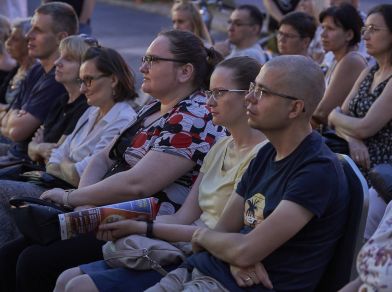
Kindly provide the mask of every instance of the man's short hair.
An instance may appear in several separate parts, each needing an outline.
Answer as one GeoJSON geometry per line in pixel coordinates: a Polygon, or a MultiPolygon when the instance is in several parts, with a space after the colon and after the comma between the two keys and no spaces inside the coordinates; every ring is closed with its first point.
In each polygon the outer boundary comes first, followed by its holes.
{"type": "Polygon", "coordinates": [[[35,14],[39,14],[48,15],[52,16],[53,24],[53,31],[56,33],[62,32],[66,32],[70,35],[75,35],[78,31],[78,18],[72,6],[66,3],[60,2],[50,2],[40,6],[35,10],[35,14]]]}
{"type": "Polygon", "coordinates": [[[280,70],[281,74],[277,82],[281,89],[282,94],[290,95],[304,100],[306,111],[306,115],[310,118],[312,114],[318,105],[325,92],[325,82],[324,75],[319,65],[309,58],[301,55],[282,55],[274,58],[264,64],[263,68],[274,70],[280,70]]]}
{"type": "Polygon", "coordinates": [[[252,23],[256,24],[260,26],[260,29],[263,25],[264,16],[263,14],[256,6],[247,4],[246,4],[236,7],[236,10],[247,10],[249,14],[250,19],[248,20],[252,23]]]}
{"type": "Polygon", "coordinates": [[[298,32],[302,39],[307,37],[311,39],[314,37],[317,27],[316,19],[314,17],[303,12],[290,12],[283,17],[279,24],[279,27],[283,25],[288,25],[292,27],[298,32]]]}

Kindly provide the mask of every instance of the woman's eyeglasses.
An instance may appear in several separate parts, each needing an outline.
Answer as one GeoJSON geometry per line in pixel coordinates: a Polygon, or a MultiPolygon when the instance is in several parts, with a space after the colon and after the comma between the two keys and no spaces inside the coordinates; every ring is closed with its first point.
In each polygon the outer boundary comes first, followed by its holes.
{"type": "Polygon", "coordinates": [[[147,64],[149,68],[151,68],[153,63],[157,61],[167,61],[181,63],[189,63],[187,62],[182,60],[170,58],[167,58],[150,55],[146,55],[142,57],[142,65],[147,64]]]}
{"type": "Polygon", "coordinates": [[[211,90],[204,90],[204,93],[208,99],[212,98],[215,102],[216,101],[222,96],[226,93],[229,92],[248,92],[248,90],[234,89],[213,89],[211,90]]]}
{"type": "Polygon", "coordinates": [[[80,86],[85,85],[86,87],[90,87],[92,83],[93,80],[97,80],[103,77],[107,77],[110,75],[106,74],[102,74],[95,77],[89,76],[84,77],[86,78],[80,79],[82,78],[77,78],[77,82],[79,82],[80,86]]]}
{"type": "Polygon", "coordinates": [[[367,26],[363,26],[361,29],[361,34],[363,35],[367,33],[367,32],[371,34],[376,33],[376,32],[384,30],[389,31],[389,29],[385,27],[378,27],[373,25],[369,25],[367,26]]]}

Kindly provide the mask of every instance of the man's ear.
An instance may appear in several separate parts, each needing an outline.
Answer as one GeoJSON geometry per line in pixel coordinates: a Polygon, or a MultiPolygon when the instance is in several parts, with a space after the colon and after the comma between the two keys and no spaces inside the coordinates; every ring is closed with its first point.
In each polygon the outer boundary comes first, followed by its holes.
{"type": "Polygon", "coordinates": [[[186,63],[188,64],[181,65],[178,69],[178,80],[182,83],[184,83],[191,79],[193,75],[194,71],[194,66],[190,63],[186,63]]]}
{"type": "Polygon", "coordinates": [[[57,34],[58,45],[61,41],[61,40],[69,36],[69,34],[67,32],[63,31],[58,33],[57,34]]]}
{"type": "Polygon", "coordinates": [[[295,118],[297,117],[304,112],[305,112],[305,105],[303,100],[294,100],[296,101],[292,101],[292,108],[290,112],[289,113],[289,118],[295,118]]]}

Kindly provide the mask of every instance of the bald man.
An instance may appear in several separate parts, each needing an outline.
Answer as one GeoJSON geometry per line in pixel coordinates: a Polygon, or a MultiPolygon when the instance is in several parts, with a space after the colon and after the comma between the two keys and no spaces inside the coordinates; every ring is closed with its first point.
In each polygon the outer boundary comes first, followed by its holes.
{"type": "Polygon", "coordinates": [[[200,228],[194,232],[192,242],[195,251],[201,251],[188,258],[184,267],[175,270],[148,291],[181,291],[186,278],[198,279],[202,289],[210,290],[212,282],[201,275],[213,277],[216,281],[213,285],[229,291],[238,291],[246,286],[247,291],[314,291],[324,271],[334,252],[335,245],[342,234],[347,216],[348,196],[347,183],[340,163],[334,154],[327,148],[318,134],[312,131],[310,124],[311,115],[324,93],[324,77],[318,65],[305,56],[277,56],[264,65],[247,95],[249,122],[251,126],[264,132],[271,142],[260,150],[230,198],[222,216],[215,229],[200,228]]]}

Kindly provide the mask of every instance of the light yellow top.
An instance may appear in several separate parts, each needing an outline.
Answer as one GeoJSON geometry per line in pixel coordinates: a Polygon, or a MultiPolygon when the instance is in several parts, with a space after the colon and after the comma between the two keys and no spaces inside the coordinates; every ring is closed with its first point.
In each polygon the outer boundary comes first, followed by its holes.
{"type": "Polygon", "coordinates": [[[235,153],[233,147],[230,147],[234,139],[230,136],[221,139],[213,146],[206,156],[200,171],[204,175],[199,187],[199,205],[202,211],[200,218],[209,228],[214,228],[230,196],[235,189],[243,174],[247,168],[250,162],[256,155],[259,149],[267,143],[265,141],[254,146],[246,155],[239,155],[235,153]]]}

